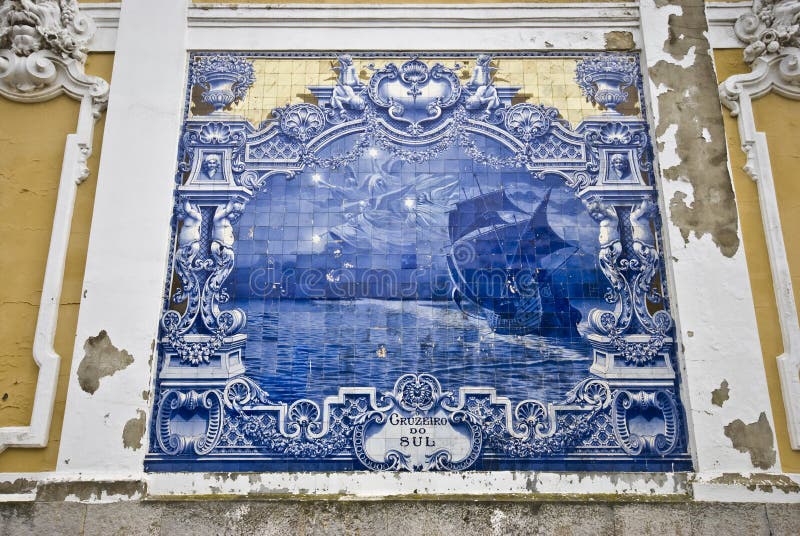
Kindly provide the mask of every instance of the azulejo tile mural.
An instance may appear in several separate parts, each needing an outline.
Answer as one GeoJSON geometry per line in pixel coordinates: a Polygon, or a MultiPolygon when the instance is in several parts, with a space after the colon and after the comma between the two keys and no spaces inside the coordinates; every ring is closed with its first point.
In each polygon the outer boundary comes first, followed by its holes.
{"type": "Polygon", "coordinates": [[[691,469],[660,238],[657,202],[637,56],[600,54],[248,54],[196,53],[190,56],[186,119],[178,158],[172,256],[162,318],[148,470],[274,471],[577,470],[668,471],[691,469]]]}

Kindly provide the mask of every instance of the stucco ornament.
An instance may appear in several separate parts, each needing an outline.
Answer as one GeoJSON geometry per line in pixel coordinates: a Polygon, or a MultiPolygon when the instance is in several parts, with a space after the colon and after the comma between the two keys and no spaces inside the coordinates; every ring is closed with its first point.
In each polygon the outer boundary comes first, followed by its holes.
{"type": "Polygon", "coordinates": [[[12,100],[31,102],[46,100],[64,92],[77,99],[81,99],[85,95],[91,96],[95,114],[99,113],[106,105],[109,88],[107,83],[100,78],[87,75],[84,70],[87,46],[95,30],[93,21],[80,13],[76,0],[9,0],[0,5],[0,94],[12,100]]]}
{"type": "Polygon", "coordinates": [[[760,56],[783,53],[787,47],[795,47],[800,46],[800,0],[756,0],[753,5],[752,12],[744,14],[738,18],[734,26],[734,30],[738,38],[748,44],[744,52],[745,61],[750,63],[760,56]]]}
{"type": "Polygon", "coordinates": [[[742,151],[747,156],[744,171],[757,183],[773,282],[778,310],[784,350],[777,360],[790,440],[793,449],[800,451],[800,328],[785,245],[766,135],[757,131],[752,101],[773,91],[789,99],[800,100],[800,0],[756,1],[751,12],[740,16],[734,27],[736,35],[746,44],[744,59],[750,64],[751,72],[731,76],[719,85],[719,94],[722,102],[737,119],[742,151]]]}
{"type": "Polygon", "coordinates": [[[76,0],[3,0],[0,4],[0,96],[22,103],[46,101],[64,93],[81,102],[76,132],[67,136],[49,249],[33,346],[33,358],[39,367],[39,371],[30,426],[0,427],[0,452],[8,447],[43,447],[47,445],[60,363],[54,344],[67,250],[77,187],[88,175],[87,160],[91,154],[94,123],[108,103],[109,84],[101,78],[87,75],[84,69],[87,45],[95,30],[94,21],[80,13],[76,0]]]}

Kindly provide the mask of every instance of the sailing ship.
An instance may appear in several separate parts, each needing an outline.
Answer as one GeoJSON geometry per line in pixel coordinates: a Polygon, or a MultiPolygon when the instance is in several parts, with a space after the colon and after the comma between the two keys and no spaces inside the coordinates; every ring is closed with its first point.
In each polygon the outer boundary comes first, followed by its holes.
{"type": "Polygon", "coordinates": [[[558,236],[548,223],[547,212],[550,190],[546,192],[542,200],[532,213],[521,209],[502,188],[484,194],[478,185],[480,195],[458,201],[448,215],[448,227],[450,242],[447,264],[453,285],[452,298],[463,313],[486,321],[491,329],[498,334],[525,335],[539,332],[543,327],[563,327],[574,328],[577,311],[570,306],[566,298],[554,296],[550,287],[552,272],[560,267],[578,248],[558,236]],[[543,301],[547,302],[550,307],[543,307],[543,301]],[[550,259],[544,265],[542,259],[550,259]]]}

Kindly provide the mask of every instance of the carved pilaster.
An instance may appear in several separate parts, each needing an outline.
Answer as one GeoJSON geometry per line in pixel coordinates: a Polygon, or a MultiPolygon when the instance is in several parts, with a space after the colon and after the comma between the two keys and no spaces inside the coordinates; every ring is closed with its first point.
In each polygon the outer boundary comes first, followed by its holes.
{"type": "Polygon", "coordinates": [[[244,97],[253,80],[253,67],[249,62],[234,56],[200,58],[192,67],[192,82],[204,89],[203,99],[216,107],[211,116],[195,118],[187,122],[187,130],[183,136],[181,147],[184,158],[178,169],[179,185],[176,192],[176,248],[174,254],[174,269],[180,284],[170,297],[173,308],[166,311],[162,317],[162,342],[166,359],[160,375],[171,385],[175,382],[214,386],[244,372],[243,355],[246,337],[242,332],[247,317],[242,310],[224,307],[229,298],[225,284],[235,265],[235,237],[233,225],[254,193],[253,178],[244,172],[241,162],[247,124],[226,112],[225,107],[244,97]]]}
{"type": "Polygon", "coordinates": [[[650,167],[645,150],[647,146],[646,125],[633,117],[623,116],[614,110],[625,101],[625,86],[634,83],[636,65],[614,56],[599,56],[577,64],[576,77],[586,96],[610,109],[603,117],[586,121],[585,140],[593,155],[592,164],[588,170],[593,176],[591,182],[578,193],[591,215],[599,224],[599,265],[611,284],[605,297],[611,308],[598,308],[591,311],[584,326],[586,336],[595,351],[591,372],[610,380],[639,380],[667,385],[674,381],[675,375],[670,358],[672,318],[663,306],[659,285],[660,264],[655,235],[656,216],[655,190],[648,178],[650,167]],[[610,122],[609,115],[619,115],[610,122]]]}

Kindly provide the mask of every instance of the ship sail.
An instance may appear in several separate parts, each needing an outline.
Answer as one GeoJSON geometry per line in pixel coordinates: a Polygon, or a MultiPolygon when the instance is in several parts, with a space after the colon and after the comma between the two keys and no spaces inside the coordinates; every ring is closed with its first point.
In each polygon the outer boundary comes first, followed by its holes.
{"type": "Polygon", "coordinates": [[[454,209],[450,211],[448,223],[451,243],[478,229],[495,225],[501,225],[506,223],[497,212],[515,212],[526,214],[506,195],[505,190],[500,189],[461,201],[457,202],[454,209]]]}
{"type": "Polygon", "coordinates": [[[541,267],[541,260],[567,248],[578,249],[557,235],[547,221],[547,210],[550,194],[549,189],[533,213],[525,212],[511,200],[503,188],[458,202],[449,214],[449,231],[452,242],[451,250],[446,259],[454,287],[453,298],[457,306],[464,312],[475,316],[474,311],[468,310],[469,303],[495,332],[521,335],[531,333],[538,328],[542,318],[542,301],[539,289],[540,280],[548,275],[548,269],[541,267]],[[456,255],[458,248],[464,248],[468,255],[456,255]]]}

